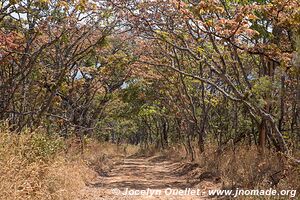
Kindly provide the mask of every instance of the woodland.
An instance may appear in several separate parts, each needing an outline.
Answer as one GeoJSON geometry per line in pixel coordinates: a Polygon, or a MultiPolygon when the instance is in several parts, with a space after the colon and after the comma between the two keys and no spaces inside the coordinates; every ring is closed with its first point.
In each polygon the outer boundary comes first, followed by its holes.
{"type": "MultiPolygon", "coordinates": [[[[54,169],[68,168],[70,162],[80,162],[77,166],[85,165],[85,161],[92,156],[86,152],[96,154],[113,148],[128,153],[130,149],[135,149],[136,154],[160,154],[180,158],[189,164],[196,163],[203,168],[212,169],[214,175],[219,177],[231,187],[257,188],[263,183],[264,177],[273,179],[268,187],[277,187],[299,189],[300,177],[300,0],[0,0],[0,165],[3,170],[0,174],[0,199],[74,199],[68,191],[65,197],[39,182],[46,177],[40,174],[47,174],[53,163],[58,163],[54,169]],[[8,176],[16,179],[6,180],[8,176]],[[232,161],[229,165],[226,160],[232,161]]],[[[96,168],[114,156],[106,152],[87,166],[96,168]]],[[[54,183],[55,188],[60,188],[63,182],[54,183]]]]}

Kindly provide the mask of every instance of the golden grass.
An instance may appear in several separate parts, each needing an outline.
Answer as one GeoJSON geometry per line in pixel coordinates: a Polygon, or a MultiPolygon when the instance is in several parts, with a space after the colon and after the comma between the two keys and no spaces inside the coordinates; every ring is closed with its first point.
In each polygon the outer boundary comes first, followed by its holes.
{"type": "MultiPolygon", "coordinates": [[[[271,150],[266,151],[264,157],[259,154],[256,146],[239,145],[234,148],[226,148],[221,151],[217,151],[217,147],[213,145],[208,145],[205,154],[199,154],[199,152],[194,153],[197,155],[194,162],[198,164],[200,169],[198,169],[199,173],[208,173],[213,174],[221,179],[221,187],[225,189],[233,189],[237,188],[244,189],[267,189],[272,188],[278,190],[297,190],[297,195],[299,198],[300,184],[300,166],[292,164],[286,157],[281,154],[271,150]]],[[[188,157],[186,158],[184,149],[182,146],[168,148],[168,151],[164,151],[164,154],[171,158],[176,154],[176,158],[184,158],[186,159],[181,160],[185,163],[190,162],[188,157]]],[[[262,197],[260,199],[271,199],[275,197],[266,198],[262,197]]],[[[239,198],[241,199],[245,199],[245,195],[239,198]]],[[[285,198],[289,198],[287,195],[285,198]]],[[[257,199],[258,197],[253,198],[257,199]]]]}
{"type": "Polygon", "coordinates": [[[102,144],[90,139],[86,141],[85,149],[82,155],[78,144],[72,139],[65,141],[61,138],[56,136],[48,136],[39,131],[33,133],[25,132],[19,135],[9,132],[6,127],[0,127],[0,199],[7,200],[44,200],[48,199],[59,200],[73,200],[78,196],[78,192],[90,181],[97,176],[96,171],[102,170],[109,165],[108,158],[114,157],[118,158],[123,156],[127,153],[132,153],[135,149],[128,146],[125,153],[125,147],[118,146],[106,143],[102,144]]]}
{"type": "Polygon", "coordinates": [[[292,165],[286,158],[279,153],[269,150],[263,156],[259,154],[257,148],[254,146],[250,147],[246,146],[239,146],[234,149],[228,149],[222,152],[217,153],[216,151],[207,153],[206,156],[200,157],[196,160],[208,170],[213,171],[221,177],[223,183],[223,187],[227,188],[264,189],[274,188],[278,190],[294,189],[295,190],[300,191],[300,170],[299,165],[297,166],[292,165]]]}

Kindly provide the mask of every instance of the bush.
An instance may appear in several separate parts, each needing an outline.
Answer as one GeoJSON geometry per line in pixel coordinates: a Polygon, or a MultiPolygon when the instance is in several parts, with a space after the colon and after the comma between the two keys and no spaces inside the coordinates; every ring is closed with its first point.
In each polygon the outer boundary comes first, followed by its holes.
{"type": "Polygon", "coordinates": [[[47,159],[51,159],[54,156],[64,148],[64,143],[62,139],[58,137],[51,137],[47,135],[43,134],[33,134],[29,142],[30,151],[28,151],[33,153],[33,158],[47,159]]]}
{"type": "Polygon", "coordinates": [[[64,154],[65,143],[60,137],[47,135],[40,131],[32,133],[25,131],[20,134],[11,133],[6,127],[0,127],[0,199],[10,200],[25,199],[31,200],[56,199],[75,199],[78,195],[78,191],[85,186],[85,182],[94,177],[95,173],[87,166],[85,161],[81,159],[71,160],[73,161],[68,160],[64,154]]]}

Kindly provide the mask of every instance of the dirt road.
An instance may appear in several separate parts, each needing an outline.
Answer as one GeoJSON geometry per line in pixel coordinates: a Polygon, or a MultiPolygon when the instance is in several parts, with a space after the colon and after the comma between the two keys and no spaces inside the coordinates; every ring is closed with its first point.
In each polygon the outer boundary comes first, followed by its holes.
{"type": "Polygon", "coordinates": [[[91,183],[84,190],[80,192],[80,200],[128,200],[152,199],[159,200],[177,200],[181,199],[187,200],[204,199],[208,199],[205,191],[210,188],[215,188],[214,184],[209,182],[205,183],[205,187],[199,188],[199,185],[195,187],[200,181],[190,180],[184,176],[184,170],[188,170],[193,168],[193,165],[183,167],[183,164],[178,162],[172,162],[162,157],[153,157],[151,158],[127,158],[120,162],[115,164],[112,170],[107,173],[104,173],[91,183]]]}

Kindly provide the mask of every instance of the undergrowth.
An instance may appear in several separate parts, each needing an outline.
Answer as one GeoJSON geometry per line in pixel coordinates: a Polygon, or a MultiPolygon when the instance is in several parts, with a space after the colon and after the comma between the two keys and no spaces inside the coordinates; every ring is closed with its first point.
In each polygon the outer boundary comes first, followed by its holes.
{"type": "Polygon", "coordinates": [[[51,136],[44,134],[42,130],[38,130],[34,132],[25,131],[20,134],[10,132],[6,126],[1,126],[0,131],[0,199],[7,200],[44,200],[48,199],[59,200],[67,200],[75,199],[78,195],[79,191],[100,172],[109,166],[108,158],[117,157],[121,157],[132,150],[129,147],[125,153],[125,148],[110,144],[100,143],[92,139],[85,140],[85,147],[83,152],[80,151],[80,146],[77,141],[73,138],[66,140],[58,136],[53,135],[51,136]]]}
{"type": "MultiPolygon", "coordinates": [[[[300,185],[300,166],[281,154],[271,150],[266,151],[265,155],[261,156],[255,146],[241,145],[234,148],[225,148],[221,150],[212,145],[208,145],[205,153],[202,154],[195,152],[196,157],[194,161],[190,160],[188,155],[186,155],[183,147],[181,146],[171,147],[159,153],[170,158],[176,159],[181,158],[182,163],[195,163],[199,167],[195,170],[198,174],[191,172],[190,174],[194,177],[190,177],[192,180],[198,177],[202,178],[208,175],[215,177],[210,177],[211,181],[215,182],[215,186],[218,185],[220,189],[227,189],[234,190],[238,188],[247,190],[252,189],[259,189],[264,190],[272,188],[278,191],[283,190],[297,190],[297,197],[299,197],[300,185]]],[[[278,197],[260,197],[259,199],[278,199],[278,197]]],[[[285,197],[281,197],[281,199],[290,199],[286,195],[285,197]]],[[[199,186],[205,182],[200,180],[199,186]]],[[[240,199],[245,199],[245,196],[241,196],[240,199]]],[[[257,197],[247,197],[250,198],[257,199],[257,197]]],[[[297,150],[293,152],[297,155],[297,150]]]]}

